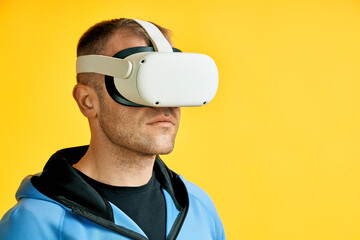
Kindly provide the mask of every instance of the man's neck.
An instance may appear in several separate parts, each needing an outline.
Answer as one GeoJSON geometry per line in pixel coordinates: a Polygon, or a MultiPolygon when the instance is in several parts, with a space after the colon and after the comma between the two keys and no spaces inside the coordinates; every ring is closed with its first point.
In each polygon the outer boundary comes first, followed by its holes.
{"type": "Polygon", "coordinates": [[[106,184],[116,186],[128,186],[133,187],[145,185],[150,179],[152,175],[155,159],[155,155],[143,155],[127,149],[111,145],[103,146],[90,143],[89,148],[87,152],[74,167],[86,175],[93,179],[106,184]]]}

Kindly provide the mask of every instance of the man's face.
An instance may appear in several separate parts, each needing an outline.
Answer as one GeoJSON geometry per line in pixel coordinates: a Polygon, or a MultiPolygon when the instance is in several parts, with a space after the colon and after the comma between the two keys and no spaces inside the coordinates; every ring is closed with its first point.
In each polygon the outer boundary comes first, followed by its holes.
{"type": "MultiPolygon", "coordinates": [[[[175,138],[178,130],[180,114],[180,108],[166,108],[144,107],[130,107],[121,105],[113,100],[106,91],[105,85],[103,91],[100,97],[100,111],[98,117],[100,126],[107,139],[116,146],[142,154],[148,155],[165,154],[169,153],[173,150],[175,138]]],[[[141,46],[148,46],[147,40],[128,32],[118,32],[109,40],[105,47],[105,51],[104,55],[112,56],[116,53],[127,48],[141,46]]]]}

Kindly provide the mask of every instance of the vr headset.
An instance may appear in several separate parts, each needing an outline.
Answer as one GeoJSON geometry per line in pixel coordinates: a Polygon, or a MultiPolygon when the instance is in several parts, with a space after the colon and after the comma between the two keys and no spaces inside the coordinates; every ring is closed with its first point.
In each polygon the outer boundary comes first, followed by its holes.
{"type": "Polygon", "coordinates": [[[192,53],[184,53],[177,49],[173,49],[161,32],[156,26],[148,22],[133,19],[143,27],[150,37],[153,47],[138,47],[125,49],[117,53],[112,57],[100,55],[88,55],[77,57],[76,70],[77,73],[96,73],[105,75],[105,80],[106,88],[110,96],[117,102],[123,105],[133,106],[168,107],[201,106],[207,104],[214,98],[218,87],[218,71],[215,62],[208,56],[202,54],[192,53]]]}

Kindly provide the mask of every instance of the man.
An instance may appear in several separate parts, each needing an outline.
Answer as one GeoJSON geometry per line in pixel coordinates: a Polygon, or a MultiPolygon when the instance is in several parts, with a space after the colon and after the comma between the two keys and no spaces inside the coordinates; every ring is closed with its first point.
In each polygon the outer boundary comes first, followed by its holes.
{"type": "MultiPolygon", "coordinates": [[[[77,74],[78,82],[73,91],[73,95],[83,115],[88,118],[91,131],[90,145],[60,150],[51,157],[41,174],[25,178],[16,195],[18,203],[3,216],[0,225],[0,239],[126,239],[150,240],[173,239],[225,239],[223,227],[214,205],[208,195],[199,188],[168,169],[157,155],[168,154],[173,150],[175,138],[178,129],[180,114],[180,107],[161,107],[135,106],[117,101],[109,93],[109,87],[103,74],[86,72],[77,74]]],[[[80,39],[77,50],[78,56],[94,55],[113,56],[123,50],[138,47],[152,46],[149,35],[139,23],[130,19],[114,19],[101,22],[90,28],[80,39]]],[[[156,26],[169,41],[169,30],[156,26]]]]}

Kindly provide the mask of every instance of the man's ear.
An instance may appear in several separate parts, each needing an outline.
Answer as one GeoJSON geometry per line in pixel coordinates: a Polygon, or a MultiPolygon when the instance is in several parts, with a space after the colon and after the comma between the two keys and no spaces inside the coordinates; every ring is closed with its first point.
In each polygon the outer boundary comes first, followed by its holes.
{"type": "Polygon", "coordinates": [[[77,83],[79,84],[76,84],[73,90],[73,96],[78,105],[80,110],[84,116],[88,118],[92,118],[97,117],[99,108],[99,99],[97,94],[94,88],[91,87],[83,84],[77,83]]]}

